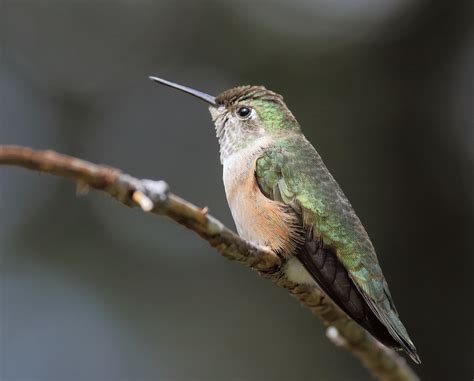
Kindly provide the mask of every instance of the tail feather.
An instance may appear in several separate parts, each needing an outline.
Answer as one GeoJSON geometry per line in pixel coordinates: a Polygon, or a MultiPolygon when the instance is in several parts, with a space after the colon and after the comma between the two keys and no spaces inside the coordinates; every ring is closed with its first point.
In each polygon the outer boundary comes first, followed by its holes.
{"type": "Polygon", "coordinates": [[[409,336],[407,331],[394,308],[392,308],[391,297],[387,294],[387,299],[378,303],[375,302],[363,293],[362,293],[367,303],[375,315],[386,328],[392,337],[399,346],[397,349],[404,350],[416,364],[421,364],[421,360],[414,345],[409,336]]]}
{"type": "Polygon", "coordinates": [[[395,349],[405,350],[415,363],[419,364],[421,362],[415,347],[410,339],[406,330],[400,320],[391,300],[390,294],[386,290],[386,297],[377,302],[360,289],[349,273],[338,259],[333,249],[324,246],[320,240],[308,237],[297,253],[297,257],[302,264],[319,286],[326,294],[332,300],[355,321],[382,343],[395,349]]]}
{"type": "Polygon", "coordinates": [[[421,360],[413,343],[409,337],[407,332],[405,328],[401,322],[398,316],[394,311],[390,311],[388,318],[388,324],[386,324],[387,328],[389,332],[395,340],[399,343],[401,348],[405,351],[416,364],[421,364],[421,360]]]}

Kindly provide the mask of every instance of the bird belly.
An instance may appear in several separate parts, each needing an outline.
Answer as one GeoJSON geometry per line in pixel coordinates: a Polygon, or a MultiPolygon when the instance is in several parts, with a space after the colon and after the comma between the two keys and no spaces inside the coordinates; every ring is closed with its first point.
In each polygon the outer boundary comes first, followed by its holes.
{"type": "Polygon", "coordinates": [[[301,284],[317,286],[316,282],[313,277],[306,269],[298,258],[294,257],[290,257],[284,265],[283,270],[287,278],[294,283],[301,284]]]}

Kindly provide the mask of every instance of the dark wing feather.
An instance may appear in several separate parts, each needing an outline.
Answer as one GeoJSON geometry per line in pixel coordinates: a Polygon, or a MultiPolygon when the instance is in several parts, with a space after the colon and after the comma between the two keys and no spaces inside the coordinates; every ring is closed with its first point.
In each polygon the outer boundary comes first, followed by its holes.
{"type": "Polygon", "coordinates": [[[345,267],[341,264],[333,250],[329,247],[325,247],[321,239],[313,238],[311,231],[307,231],[306,239],[303,245],[299,249],[296,255],[306,269],[311,275],[319,286],[331,300],[335,302],[343,311],[385,345],[392,347],[399,347],[398,343],[393,338],[385,326],[373,312],[360,292],[350,277],[345,267]]]}

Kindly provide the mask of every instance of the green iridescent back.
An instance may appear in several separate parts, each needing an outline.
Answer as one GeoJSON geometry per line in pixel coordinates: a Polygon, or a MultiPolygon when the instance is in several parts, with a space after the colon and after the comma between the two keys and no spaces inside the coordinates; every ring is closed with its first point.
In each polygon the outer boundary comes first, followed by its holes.
{"type": "Polygon", "coordinates": [[[290,206],[301,215],[306,229],[313,229],[314,235],[321,238],[324,244],[335,249],[338,258],[348,272],[351,278],[370,303],[372,309],[393,335],[400,336],[409,346],[413,346],[406,330],[399,318],[373,247],[367,234],[351,205],[334,179],[327,169],[318,153],[300,132],[295,132],[279,140],[257,160],[256,172],[257,180],[261,188],[270,198],[281,201],[290,206]]]}

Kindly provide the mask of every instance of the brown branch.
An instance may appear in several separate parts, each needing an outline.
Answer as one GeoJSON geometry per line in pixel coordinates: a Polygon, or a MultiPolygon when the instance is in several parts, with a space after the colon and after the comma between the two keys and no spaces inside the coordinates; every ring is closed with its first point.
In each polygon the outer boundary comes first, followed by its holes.
{"type": "Polygon", "coordinates": [[[285,288],[306,307],[323,320],[328,327],[327,336],[335,344],[345,348],[360,360],[377,379],[387,381],[411,381],[419,379],[402,357],[392,350],[380,344],[348,317],[316,288],[297,284],[286,279],[280,271],[282,263],[279,257],[272,252],[245,241],[207,213],[207,209],[202,209],[169,192],[167,184],[162,181],[141,180],[123,173],[120,170],[95,164],[51,151],[37,151],[24,147],[0,145],[0,164],[19,166],[71,179],[77,183],[79,192],[85,192],[89,187],[104,191],[127,206],[139,206],[145,211],[160,215],[165,215],[201,236],[222,255],[255,270],[278,285],[285,288]]]}

